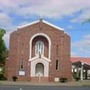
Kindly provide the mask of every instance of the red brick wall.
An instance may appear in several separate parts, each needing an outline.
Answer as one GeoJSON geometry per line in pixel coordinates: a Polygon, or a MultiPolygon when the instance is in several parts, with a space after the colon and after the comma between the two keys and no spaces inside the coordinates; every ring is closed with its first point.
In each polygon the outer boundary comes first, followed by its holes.
{"type": "Polygon", "coordinates": [[[31,80],[33,82],[48,82],[49,80],[49,78],[47,77],[32,77],[31,80]]]}
{"type": "MultiPolygon", "coordinates": [[[[51,58],[49,74],[49,79],[47,80],[52,81],[54,81],[54,78],[57,77],[67,77],[70,81],[71,77],[71,70],[70,53],[70,36],[65,33],[63,32],[65,31],[58,30],[55,28],[44,23],[40,22],[23,28],[21,28],[16,31],[12,33],[11,33],[10,37],[10,41],[9,56],[8,65],[6,65],[7,67],[6,72],[7,70],[7,77],[10,81],[13,75],[15,75],[19,77],[19,80],[23,80],[23,79],[27,81],[26,77],[27,78],[30,77],[30,64],[29,60],[30,46],[30,38],[34,35],[38,33],[43,33],[49,36],[51,40],[51,58]],[[20,60],[22,60],[23,58],[24,64],[25,76],[22,76],[22,78],[18,75],[20,64],[20,60]],[[56,68],[56,60],[59,60],[59,68],[57,71],[56,68]],[[58,47],[58,52],[57,49],[57,45],[58,47]]],[[[48,48],[45,47],[45,55],[47,58],[48,52],[48,48]]],[[[45,38],[43,39],[45,42],[47,47],[48,47],[47,40],[45,38]]],[[[34,48],[31,49],[33,49],[33,54],[32,54],[34,57],[34,48]]],[[[36,78],[35,80],[37,80],[36,78]]],[[[34,45],[34,42],[33,43],[34,45]]]]}

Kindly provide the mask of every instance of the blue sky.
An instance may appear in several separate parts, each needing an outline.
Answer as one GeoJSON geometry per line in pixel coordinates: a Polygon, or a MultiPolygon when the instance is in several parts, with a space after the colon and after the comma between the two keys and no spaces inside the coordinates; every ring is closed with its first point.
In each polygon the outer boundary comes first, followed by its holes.
{"type": "Polygon", "coordinates": [[[71,37],[71,56],[88,57],[90,57],[90,23],[88,22],[83,24],[83,22],[89,18],[90,18],[90,0],[0,0],[0,27],[5,29],[7,32],[4,36],[3,38],[8,48],[9,46],[9,39],[10,33],[17,29],[18,26],[26,24],[39,19],[41,17],[45,20],[57,26],[65,29],[65,33],[66,31],[71,37]]]}

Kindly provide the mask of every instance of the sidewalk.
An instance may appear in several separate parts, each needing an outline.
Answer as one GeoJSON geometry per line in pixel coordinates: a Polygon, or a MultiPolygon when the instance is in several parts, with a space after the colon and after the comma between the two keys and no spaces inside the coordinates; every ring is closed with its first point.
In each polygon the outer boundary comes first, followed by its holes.
{"type": "Polygon", "coordinates": [[[53,82],[43,83],[36,83],[28,82],[22,81],[24,82],[19,81],[15,82],[11,81],[0,81],[0,85],[29,85],[33,86],[31,85],[38,86],[90,86],[90,80],[85,81],[87,80],[83,81],[81,81],[75,82],[75,81],[64,83],[57,83],[53,82]]]}

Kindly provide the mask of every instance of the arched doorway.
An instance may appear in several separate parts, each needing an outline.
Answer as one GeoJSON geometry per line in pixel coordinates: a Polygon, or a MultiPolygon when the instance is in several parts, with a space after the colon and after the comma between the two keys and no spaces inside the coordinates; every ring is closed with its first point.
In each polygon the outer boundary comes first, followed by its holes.
{"type": "Polygon", "coordinates": [[[44,76],[44,65],[41,63],[37,63],[35,69],[35,75],[38,77],[44,76]]]}

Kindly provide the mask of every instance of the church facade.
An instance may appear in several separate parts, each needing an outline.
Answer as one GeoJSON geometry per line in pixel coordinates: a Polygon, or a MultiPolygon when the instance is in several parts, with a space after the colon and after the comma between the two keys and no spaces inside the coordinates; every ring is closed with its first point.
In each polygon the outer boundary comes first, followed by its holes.
{"type": "Polygon", "coordinates": [[[14,76],[17,76],[19,81],[23,81],[40,82],[50,82],[57,81],[60,79],[58,78],[64,77],[68,79],[69,80],[71,80],[72,75],[71,72],[70,52],[70,36],[66,33],[65,33],[63,29],[56,26],[44,20],[40,19],[41,20],[38,20],[29,24],[18,27],[16,31],[12,32],[10,36],[10,44],[9,53],[9,57],[6,63],[6,75],[8,80],[12,80],[13,75],[14,76]]]}

